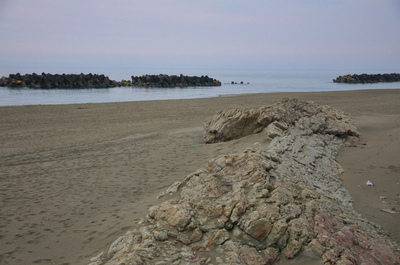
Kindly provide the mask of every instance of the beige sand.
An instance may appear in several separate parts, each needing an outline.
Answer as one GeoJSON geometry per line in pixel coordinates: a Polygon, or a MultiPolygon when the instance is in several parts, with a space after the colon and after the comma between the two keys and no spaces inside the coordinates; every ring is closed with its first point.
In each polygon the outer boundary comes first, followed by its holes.
{"type": "Polygon", "coordinates": [[[345,170],[342,179],[354,198],[354,205],[363,215],[380,224],[399,242],[400,204],[400,90],[371,90],[345,92],[256,94],[205,99],[99,104],[0,107],[0,193],[1,197],[0,218],[0,264],[88,264],[89,258],[107,249],[113,241],[131,227],[133,218],[145,217],[148,207],[157,203],[156,196],[176,180],[180,180],[188,174],[205,165],[207,160],[220,154],[238,153],[257,142],[262,143],[263,139],[256,135],[225,143],[207,145],[202,142],[202,124],[205,118],[221,110],[240,107],[255,108],[273,103],[285,97],[295,97],[344,110],[356,118],[356,124],[363,135],[360,144],[344,149],[339,159],[345,170]],[[380,212],[382,208],[396,210],[395,214],[380,212]],[[367,180],[372,181],[375,186],[366,187],[367,180]],[[380,196],[387,197],[381,201],[380,196]]]}

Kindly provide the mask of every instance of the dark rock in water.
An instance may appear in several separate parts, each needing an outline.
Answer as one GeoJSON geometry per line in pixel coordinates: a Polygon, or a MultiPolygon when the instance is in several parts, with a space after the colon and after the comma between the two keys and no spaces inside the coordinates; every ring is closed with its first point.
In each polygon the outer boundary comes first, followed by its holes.
{"type": "Polygon", "coordinates": [[[199,76],[186,76],[181,74],[180,76],[174,75],[168,75],[161,74],[157,75],[151,75],[133,76],[131,77],[132,81],[132,86],[145,87],[185,87],[208,86],[221,86],[221,82],[215,79],[205,76],[197,77],[199,76]]]}
{"type": "Polygon", "coordinates": [[[91,265],[112,264],[273,264],[281,255],[287,259],[294,259],[303,251],[311,252],[325,264],[400,264],[399,248],[379,226],[370,222],[354,211],[349,194],[339,177],[343,170],[335,159],[344,144],[357,140],[359,134],[348,115],[326,106],[286,99],[279,103],[256,110],[230,110],[206,121],[206,136],[211,128],[230,128],[236,132],[244,131],[248,134],[258,132],[265,136],[266,144],[252,149],[246,149],[242,154],[224,155],[210,160],[207,165],[170,186],[164,194],[171,197],[159,205],[150,208],[146,217],[136,222],[135,229],[118,238],[110,247],[108,252],[91,259],[91,265]],[[229,117],[230,113],[235,116],[233,124],[229,117]]]}
{"type": "Polygon", "coordinates": [[[8,78],[3,76],[0,80],[0,87],[17,87],[40,88],[48,89],[67,88],[109,88],[119,86],[157,87],[177,87],[200,86],[221,86],[221,82],[215,79],[205,76],[198,77],[196,76],[186,76],[182,75],[178,76],[174,75],[144,75],[140,77],[132,76],[132,81],[123,79],[119,82],[110,79],[106,76],[102,74],[61,74],[49,74],[43,73],[39,75],[35,73],[22,75],[18,73],[16,74],[10,74],[8,78]]]}
{"type": "Polygon", "coordinates": [[[340,83],[367,83],[388,82],[400,82],[400,74],[396,73],[384,74],[364,74],[366,73],[359,75],[357,74],[340,76],[335,79],[333,79],[333,82],[340,83]]]}
{"type": "Polygon", "coordinates": [[[113,80],[111,80],[106,76],[102,74],[66,74],[49,74],[43,73],[39,75],[35,73],[22,75],[18,73],[16,74],[10,74],[8,78],[3,76],[0,82],[0,86],[17,87],[40,88],[48,89],[67,88],[105,88],[119,86],[120,84],[113,80]]]}
{"type": "MultiPolygon", "coordinates": [[[[245,84],[245,83],[244,81],[240,81],[239,83],[235,81],[231,81],[230,85],[231,84],[232,85],[241,84],[241,85],[245,84]]],[[[247,81],[246,84],[251,84],[248,82],[247,81]]]]}

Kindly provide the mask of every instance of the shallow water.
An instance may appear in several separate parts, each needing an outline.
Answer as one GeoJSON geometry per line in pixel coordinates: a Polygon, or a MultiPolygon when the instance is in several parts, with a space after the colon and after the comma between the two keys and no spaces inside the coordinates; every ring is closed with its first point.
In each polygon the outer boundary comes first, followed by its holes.
{"type": "Polygon", "coordinates": [[[50,104],[95,103],[176,99],[206,98],[232,94],[263,93],[276,92],[301,92],[334,91],[372,89],[400,88],[400,83],[352,84],[341,84],[333,83],[332,79],[340,75],[351,73],[387,73],[400,72],[400,69],[354,70],[229,70],[190,70],[168,69],[74,69],[40,69],[28,68],[24,69],[8,68],[0,68],[0,76],[7,76],[12,73],[18,72],[22,74],[35,72],[39,74],[43,72],[50,73],[91,73],[104,74],[115,80],[128,79],[133,75],[152,74],[181,74],[193,76],[207,75],[222,82],[222,87],[199,87],[177,88],[153,88],[119,87],[103,89],[59,89],[55,90],[20,88],[0,88],[0,105],[27,105],[50,104]],[[232,81],[238,83],[232,85],[232,81]],[[240,84],[241,80],[245,84],[240,84]]]}

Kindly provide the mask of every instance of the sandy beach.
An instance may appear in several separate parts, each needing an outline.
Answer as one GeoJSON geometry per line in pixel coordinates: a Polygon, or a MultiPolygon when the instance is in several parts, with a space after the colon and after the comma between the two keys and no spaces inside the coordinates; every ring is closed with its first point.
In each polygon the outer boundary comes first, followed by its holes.
{"type": "Polygon", "coordinates": [[[158,204],[157,196],[175,181],[181,179],[206,164],[208,160],[222,154],[240,153],[257,142],[263,143],[262,137],[255,135],[224,143],[208,144],[203,143],[203,120],[223,110],[242,107],[255,108],[272,104],[284,98],[296,98],[343,110],[355,118],[355,123],[361,134],[360,142],[343,149],[338,159],[345,171],[341,177],[354,201],[354,208],[366,218],[382,226],[389,234],[391,238],[400,243],[400,89],[332,92],[255,94],[202,99],[135,102],[97,104],[49,105],[0,107],[0,264],[88,264],[90,258],[107,249],[114,240],[132,227],[134,219],[144,217],[149,207],[158,204]],[[380,209],[389,209],[395,213],[384,212],[380,209]],[[366,186],[367,181],[371,181],[374,186],[366,186]]]}

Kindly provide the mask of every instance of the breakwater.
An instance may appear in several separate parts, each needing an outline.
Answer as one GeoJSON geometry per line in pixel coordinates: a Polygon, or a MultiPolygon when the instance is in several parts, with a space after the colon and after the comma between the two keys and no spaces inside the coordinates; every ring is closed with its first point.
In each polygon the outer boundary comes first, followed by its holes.
{"type": "Polygon", "coordinates": [[[400,82],[400,74],[396,73],[392,73],[388,74],[363,74],[357,75],[359,74],[352,74],[354,75],[349,74],[342,76],[340,76],[335,79],[333,79],[333,82],[338,83],[368,83],[389,82],[400,82]]]}
{"type": "Polygon", "coordinates": [[[161,74],[159,75],[151,75],[133,76],[131,77],[133,86],[144,87],[178,87],[201,86],[221,86],[221,82],[215,79],[205,76],[198,77],[196,76],[186,76],[181,74],[180,76],[174,75],[165,75],[161,74]]]}
{"type": "Polygon", "coordinates": [[[16,74],[11,74],[7,77],[3,76],[0,80],[0,87],[10,87],[17,88],[21,87],[50,89],[67,88],[106,88],[126,86],[143,87],[178,87],[201,86],[221,86],[221,82],[215,79],[205,76],[197,77],[199,76],[171,75],[166,75],[162,74],[158,75],[152,75],[132,76],[130,81],[122,79],[121,81],[112,80],[103,74],[55,74],[43,73],[40,75],[35,73],[22,75],[18,73],[16,74]]]}

